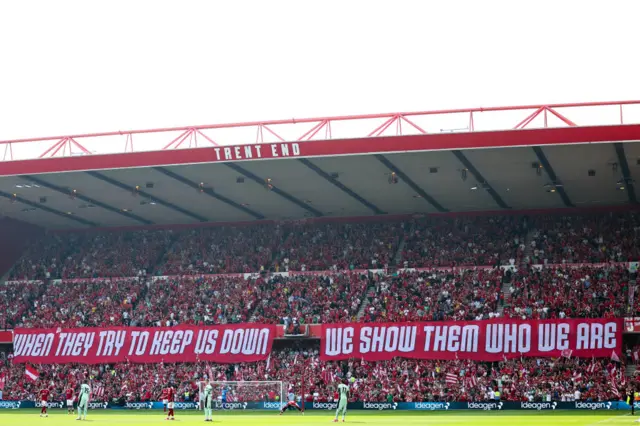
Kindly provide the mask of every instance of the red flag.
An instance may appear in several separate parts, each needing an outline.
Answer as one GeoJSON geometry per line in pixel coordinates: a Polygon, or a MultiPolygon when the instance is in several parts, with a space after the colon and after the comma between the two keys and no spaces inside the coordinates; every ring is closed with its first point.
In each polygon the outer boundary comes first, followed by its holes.
{"type": "Polygon", "coordinates": [[[102,398],[104,395],[104,387],[100,384],[96,384],[93,389],[93,391],[92,393],[94,398],[102,398]]]}
{"type": "Polygon", "coordinates": [[[611,388],[612,392],[616,397],[620,398],[621,396],[620,392],[619,392],[615,386],[611,388]]]}
{"type": "Polygon", "coordinates": [[[566,349],[561,351],[561,356],[570,359],[572,354],[572,350],[568,349],[566,349]]]}
{"type": "Polygon", "coordinates": [[[456,374],[452,373],[446,373],[445,380],[447,385],[453,385],[458,383],[458,377],[456,374]]]}
{"type": "Polygon", "coordinates": [[[6,375],[4,372],[0,374],[0,391],[4,390],[5,385],[6,381],[6,375]]]}
{"type": "Polygon", "coordinates": [[[26,364],[25,370],[25,374],[28,380],[35,382],[39,377],[39,373],[33,366],[27,365],[26,364]]]}
{"type": "Polygon", "coordinates": [[[333,381],[333,376],[331,372],[327,369],[324,369],[321,374],[321,376],[323,380],[326,384],[332,383],[333,381]]]}
{"type": "Polygon", "coordinates": [[[612,360],[619,363],[620,362],[620,358],[619,357],[615,352],[615,350],[613,350],[611,356],[611,360],[612,360]]]}
{"type": "Polygon", "coordinates": [[[477,377],[475,376],[470,376],[466,381],[466,385],[471,388],[477,386],[477,377]]]}

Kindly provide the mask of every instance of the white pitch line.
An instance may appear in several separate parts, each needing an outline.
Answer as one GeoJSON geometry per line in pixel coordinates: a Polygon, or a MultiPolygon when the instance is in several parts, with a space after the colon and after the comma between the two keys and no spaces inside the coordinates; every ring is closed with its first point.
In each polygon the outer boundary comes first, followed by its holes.
{"type": "Polygon", "coordinates": [[[632,415],[629,413],[625,413],[627,414],[617,415],[613,416],[587,425],[585,426],[591,426],[608,423],[609,422],[615,419],[632,415]]]}

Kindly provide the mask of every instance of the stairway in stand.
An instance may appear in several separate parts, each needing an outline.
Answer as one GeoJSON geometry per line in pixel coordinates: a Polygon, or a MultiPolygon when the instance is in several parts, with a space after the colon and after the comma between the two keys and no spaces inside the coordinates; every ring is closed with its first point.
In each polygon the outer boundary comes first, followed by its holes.
{"type": "Polygon", "coordinates": [[[627,364],[625,367],[625,375],[628,377],[633,377],[635,373],[637,366],[634,364],[627,364]]]}
{"type": "Polygon", "coordinates": [[[410,229],[408,233],[403,233],[397,249],[391,261],[389,266],[398,268],[402,267],[403,256],[403,252],[405,245],[407,236],[413,235],[415,224],[412,224],[410,229]]]}
{"type": "Polygon", "coordinates": [[[357,320],[360,321],[364,315],[366,309],[370,303],[370,299],[374,297],[375,297],[375,285],[371,284],[366,288],[365,294],[357,314],[357,320]]]}
{"type": "MultiPolygon", "coordinates": [[[[526,257],[531,262],[533,250],[531,244],[533,240],[536,230],[531,228],[526,234],[524,243],[525,247],[523,254],[523,258],[520,264],[519,268],[526,268],[530,265],[525,262],[526,257]]],[[[504,281],[502,286],[501,291],[503,298],[503,304],[499,304],[498,311],[501,315],[504,310],[504,307],[509,305],[509,301],[511,296],[510,287],[512,282],[508,282],[504,281]]]]}
{"type": "MultiPolygon", "coordinates": [[[[411,224],[411,229],[407,232],[403,232],[397,249],[390,261],[389,268],[402,268],[403,252],[407,237],[414,234],[413,233],[415,229],[415,224],[411,224]]],[[[369,278],[370,284],[365,291],[364,296],[357,314],[358,321],[361,320],[364,315],[366,309],[370,303],[370,299],[375,298],[375,283],[373,283],[371,278],[369,278]]]]}

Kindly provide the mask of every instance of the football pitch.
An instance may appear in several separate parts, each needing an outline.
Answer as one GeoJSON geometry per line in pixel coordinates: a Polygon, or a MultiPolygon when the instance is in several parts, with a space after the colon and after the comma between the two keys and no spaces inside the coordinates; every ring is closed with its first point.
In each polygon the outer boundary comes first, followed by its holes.
{"type": "MultiPolygon", "coordinates": [[[[442,425],[505,426],[599,426],[632,425],[639,417],[620,411],[598,411],[578,413],[574,411],[538,412],[422,412],[418,413],[380,412],[369,412],[355,411],[348,414],[346,423],[357,425],[416,426],[442,425]]],[[[130,426],[174,423],[181,424],[213,424],[204,422],[202,412],[176,412],[176,421],[166,421],[162,412],[143,412],[119,411],[103,412],[91,411],[85,421],[76,421],[74,416],[56,410],[51,412],[48,418],[39,418],[39,410],[0,411],[0,426],[25,426],[36,425],[59,426],[73,424],[81,424],[130,426]]],[[[242,425],[255,426],[285,425],[290,426],[314,426],[331,424],[334,415],[327,411],[308,412],[303,416],[296,412],[286,413],[282,416],[272,412],[238,413],[229,412],[225,413],[215,412],[213,425],[238,426],[242,425]]]]}

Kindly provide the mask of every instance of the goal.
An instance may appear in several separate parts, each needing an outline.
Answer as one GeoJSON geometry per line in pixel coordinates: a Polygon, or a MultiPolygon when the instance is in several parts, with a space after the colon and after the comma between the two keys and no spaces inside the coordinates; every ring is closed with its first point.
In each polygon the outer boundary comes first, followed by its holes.
{"type": "MultiPolygon", "coordinates": [[[[286,403],[286,399],[287,383],[280,381],[210,381],[213,388],[213,408],[217,410],[238,410],[261,409],[281,409],[283,402],[286,403]],[[226,393],[226,402],[223,402],[222,394],[226,393]]],[[[204,390],[208,382],[199,380],[198,385],[200,400],[199,408],[203,410],[204,404],[204,390]]]]}

